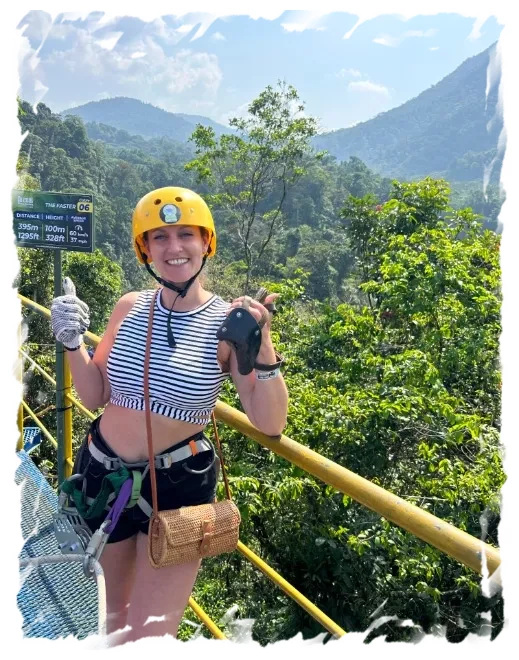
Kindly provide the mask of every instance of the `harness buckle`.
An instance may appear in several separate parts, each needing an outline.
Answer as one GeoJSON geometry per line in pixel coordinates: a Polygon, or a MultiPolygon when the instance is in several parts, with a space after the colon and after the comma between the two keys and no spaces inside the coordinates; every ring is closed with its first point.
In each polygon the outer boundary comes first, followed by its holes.
{"type": "Polygon", "coordinates": [[[155,457],[155,467],[158,469],[168,469],[172,466],[173,462],[172,456],[169,452],[168,454],[160,455],[155,457]]]}
{"type": "Polygon", "coordinates": [[[104,455],[102,462],[104,468],[109,471],[116,470],[123,466],[123,465],[119,457],[111,457],[104,455]]]}

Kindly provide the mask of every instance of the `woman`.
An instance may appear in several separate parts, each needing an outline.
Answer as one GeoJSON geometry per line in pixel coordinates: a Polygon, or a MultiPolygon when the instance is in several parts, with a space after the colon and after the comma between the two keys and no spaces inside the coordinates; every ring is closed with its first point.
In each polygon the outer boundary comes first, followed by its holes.
{"type": "MultiPolygon", "coordinates": [[[[230,304],[203,288],[199,275],[207,257],[215,256],[216,236],[212,215],[202,198],[188,189],[168,187],[149,192],[138,202],[133,215],[133,240],[137,257],[161,285],[155,305],[149,374],[153,445],[156,455],[189,455],[157,470],[159,510],[214,501],[217,475],[212,444],[202,434],[211,417],[222,383],[230,373],[250,422],[267,435],[279,435],[285,426],[288,396],[270,336],[270,306],[277,294],[268,295],[263,304],[248,298],[249,311],[261,327],[261,345],[256,361],[262,368],[243,376],[238,371],[236,356],[228,343],[217,341],[216,332],[232,308],[244,305],[244,297],[237,298],[230,304]]],[[[128,463],[146,462],[148,455],[143,393],[143,364],[148,317],[153,291],[127,293],[118,301],[111,315],[105,333],[91,359],[81,340],[88,326],[88,307],[73,294],[54,299],[52,307],[52,323],[55,337],[64,344],[76,389],[85,407],[95,409],[105,406],[103,414],[94,421],[76,459],[75,472],[87,472],[87,495],[94,498],[108,469],[117,465],[117,457],[128,463]]],[[[147,552],[148,517],[139,506],[124,511],[101,556],[107,587],[108,632],[121,631],[112,637],[112,644],[169,633],[175,637],[197,575],[200,561],[157,569],[151,567],[147,552]]],[[[149,473],[144,472],[141,494],[150,503],[149,473]]],[[[94,531],[103,522],[101,518],[86,521],[94,531]]]]}

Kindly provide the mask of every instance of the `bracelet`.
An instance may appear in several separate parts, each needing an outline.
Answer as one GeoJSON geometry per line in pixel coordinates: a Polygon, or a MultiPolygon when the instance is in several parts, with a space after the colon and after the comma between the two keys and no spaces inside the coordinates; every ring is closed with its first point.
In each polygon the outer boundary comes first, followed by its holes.
{"type": "Polygon", "coordinates": [[[276,368],[270,371],[256,371],[256,379],[259,380],[263,381],[270,380],[275,378],[279,375],[280,371],[279,367],[276,368]]]}
{"type": "Polygon", "coordinates": [[[275,351],[276,362],[272,364],[265,364],[259,363],[255,361],[254,365],[254,369],[265,372],[270,372],[280,368],[284,361],[284,357],[275,351]]]}
{"type": "Polygon", "coordinates": [[[82,342],[80,345],[74,348],[68,348],[67,346],[63,345],[64,349],[67,351],[71,352],[79,350],[83,344],[82,342]]]}

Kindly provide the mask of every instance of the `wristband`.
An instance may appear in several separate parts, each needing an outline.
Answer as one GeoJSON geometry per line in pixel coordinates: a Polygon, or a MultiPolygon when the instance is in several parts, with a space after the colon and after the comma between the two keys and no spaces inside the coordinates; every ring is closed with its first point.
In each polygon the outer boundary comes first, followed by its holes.
{"type": "Polygon", "coordinates": [[[76,351],[80,349],[83,344],[84,343],[80,343],[77,347],[73,348],[70,348],[64,345],[63,344],[64,349],[70,352],[76,351]]]}
{"type": "Polygon", "coordinates": [[[255,362],[254,365],[254,369],[258,371],[266,372],[270,372],[280,368],[284,361],[284,357],[275,351],[276,362],[271,364],[266,364],[255,362]]]}
{"type": "Polygon", "coordinates": [[[279,367],[276,368],[270,371],[256,371],[256,379],[261,381],[265,381],[270,380],[276,378],[279,374],[280,372],[279,367]]]}

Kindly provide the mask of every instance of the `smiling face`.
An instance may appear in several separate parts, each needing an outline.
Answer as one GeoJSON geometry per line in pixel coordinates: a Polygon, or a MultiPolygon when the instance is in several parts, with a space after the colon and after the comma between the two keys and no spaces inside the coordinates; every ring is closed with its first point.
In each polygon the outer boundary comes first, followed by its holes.
{"type": "Polygon", "coordinates": [[[202,264],[202,259],[208,248],[208,240],[206,234],[202,232],[200,227],[187,225],[172,225],[151,230],[147,233],[146,244],[150,257],[162,278],[174,283],[181,283],[185,282],[198,272],[202,264]]]}

